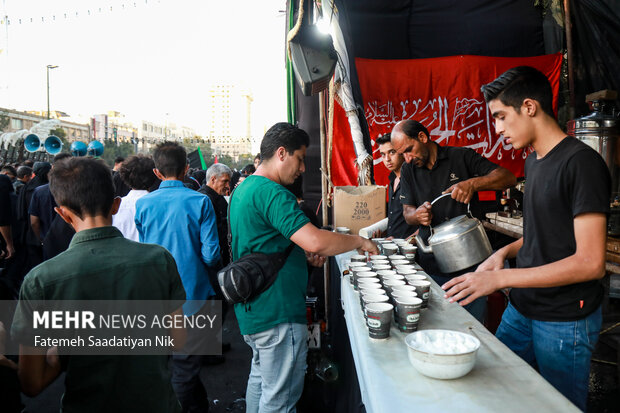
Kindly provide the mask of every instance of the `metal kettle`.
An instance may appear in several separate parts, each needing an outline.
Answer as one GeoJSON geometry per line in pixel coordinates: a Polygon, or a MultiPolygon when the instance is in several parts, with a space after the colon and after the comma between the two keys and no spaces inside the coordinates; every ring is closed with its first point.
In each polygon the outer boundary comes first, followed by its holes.
{"type": "MultiPolygon", "coordinates": [[[[439,268],[444,273],[451,273],[465,269],[480,263],[491,255],[492,249],[488,238],[480,221],[471,215],[469,203],[466,215],[462,215],[451,219],[435,227],[430,226],[431,235],[428,240],[428,246],[419,235],[415,236],[418,247],[425,253],[434,255],[439,268]]],[[[448,193],[440,196],[431,202],[431,206],[441,198],[452,195],[448,193]]]]}

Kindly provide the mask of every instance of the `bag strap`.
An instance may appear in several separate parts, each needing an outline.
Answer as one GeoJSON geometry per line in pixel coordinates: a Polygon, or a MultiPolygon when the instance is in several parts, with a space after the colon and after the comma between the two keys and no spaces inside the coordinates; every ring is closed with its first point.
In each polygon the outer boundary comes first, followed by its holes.
{"type": "MultiPolygon", "coordinates": [[[[234,192],[236,188],[230,193],[229,200],[227,208],[227,220],[228,232],[227,236],[229,253],[231,263],[233,262],[232,245],[232,235],[230,223],[231,219],[230,213],[230,209],[234,192]]],[[[287,260],[295,245],[292,241],[291,241],[287,248],[286,248],[284,252],[273,254],[281,255],[283,260],[282,265],[278,270],[278,272],[287,260]]]]}

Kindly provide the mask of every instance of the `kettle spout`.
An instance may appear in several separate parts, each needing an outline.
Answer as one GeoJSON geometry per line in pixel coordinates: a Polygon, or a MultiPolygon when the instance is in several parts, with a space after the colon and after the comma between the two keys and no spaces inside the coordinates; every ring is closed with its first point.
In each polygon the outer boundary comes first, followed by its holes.
{"type": "Polygon", "coordinates": [[[432,248],[430,245],[426,245],[423,240],[419,235],[415,235],[415,239],[418,246],[423,252],[429,254],[433,253],[432,248]]]}

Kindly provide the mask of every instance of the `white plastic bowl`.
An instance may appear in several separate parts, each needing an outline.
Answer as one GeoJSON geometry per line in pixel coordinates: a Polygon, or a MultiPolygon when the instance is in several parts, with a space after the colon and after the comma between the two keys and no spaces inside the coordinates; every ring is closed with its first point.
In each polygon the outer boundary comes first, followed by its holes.
{"type": "Polygon", "coordinates": [[[407,345],[409,361],[417,371],[426,376],[438,379],[453,379],[461,377],[469,373],[474,366],[477,352],[480,346],[480,341],[471,335],[452,330],[420,330],[406,336],[405,341],[407,345]]]}

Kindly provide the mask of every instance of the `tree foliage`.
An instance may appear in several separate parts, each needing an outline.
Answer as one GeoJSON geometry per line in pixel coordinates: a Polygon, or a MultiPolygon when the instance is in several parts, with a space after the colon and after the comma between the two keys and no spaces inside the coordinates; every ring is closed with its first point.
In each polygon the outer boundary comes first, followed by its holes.
{"type": "Polygon", "coordinates": [[[104,142],[104,151],[101,157],[110,167],[114,167],[114,159],[119,156],[126,158],[134,154],[135,150],[133,143],[121,142],[117,144],[112,140],[108,140],[104,142]]]}
{"type": "Polygon", "coordinates": [[[4,114],[0,114],[0,131],[4,131],[8,128],[10,121],[10,120],[9,116],[4,114]]]}

